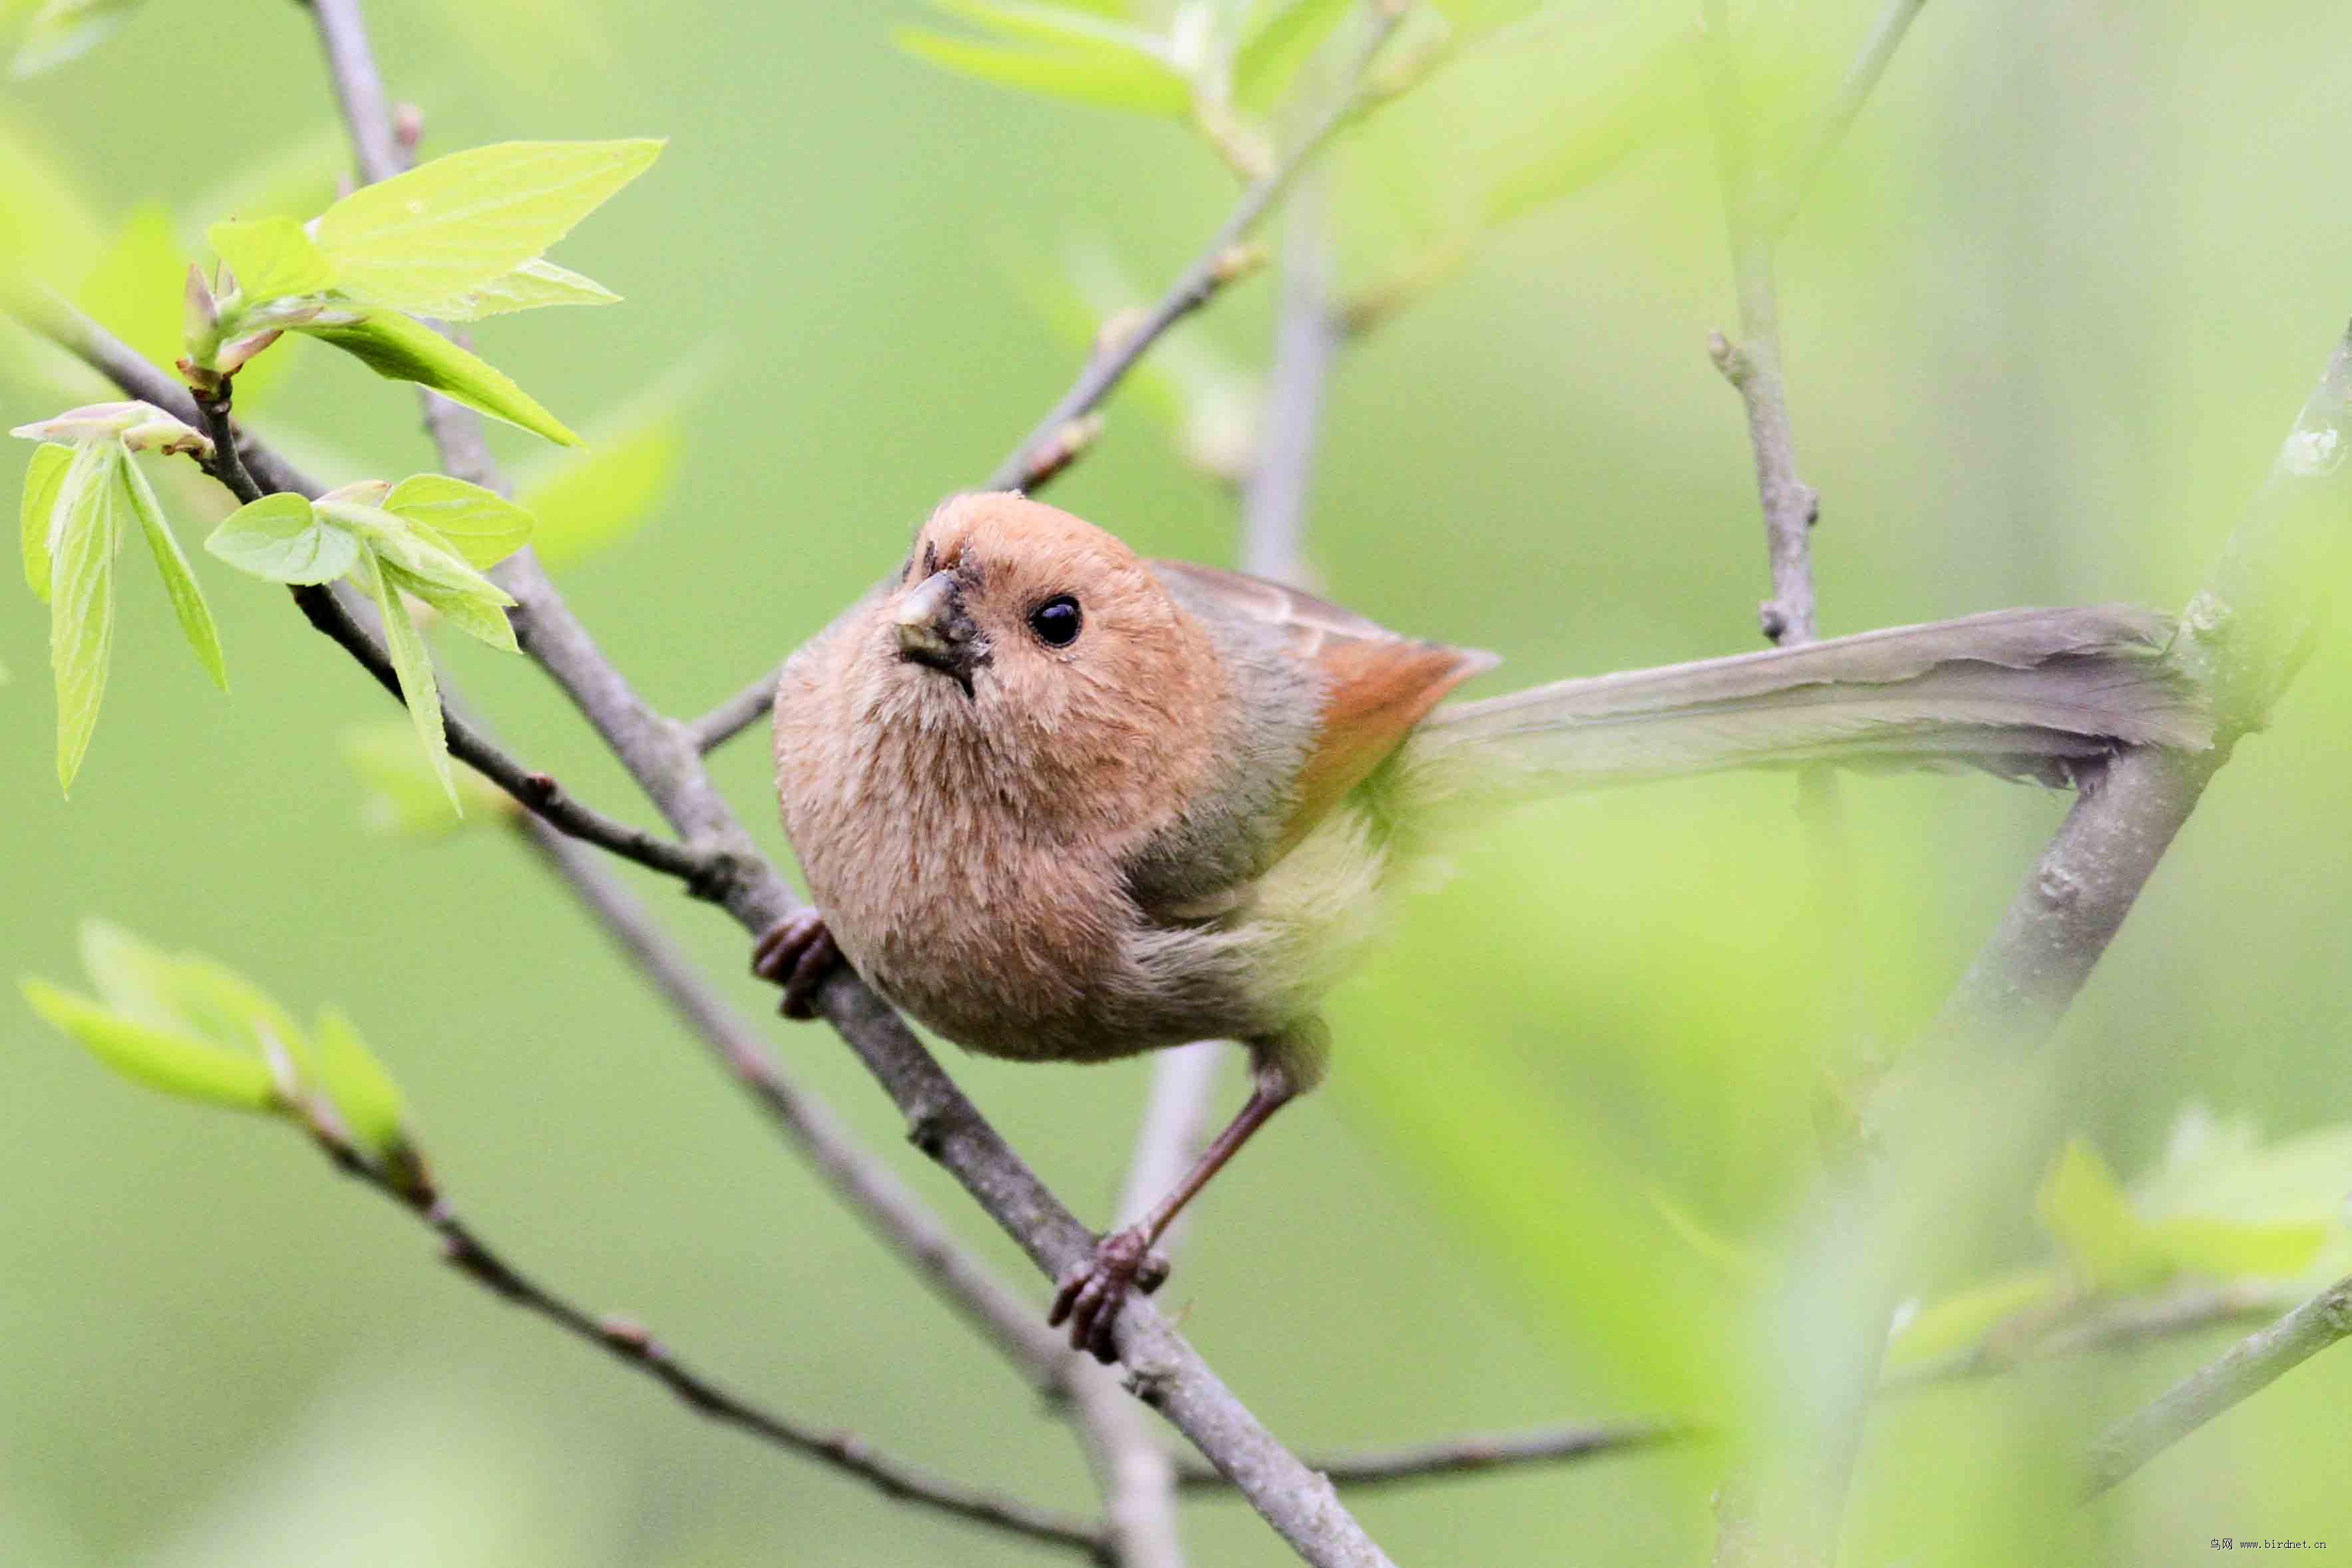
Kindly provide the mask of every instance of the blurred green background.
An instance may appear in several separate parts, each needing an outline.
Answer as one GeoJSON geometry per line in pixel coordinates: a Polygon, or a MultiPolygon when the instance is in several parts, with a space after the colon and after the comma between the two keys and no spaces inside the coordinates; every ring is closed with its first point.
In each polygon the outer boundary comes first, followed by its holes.
{"type": "MultiPolygon", "coordinates": [[[[1963,1070],[1888,1127],[1934,1220],[1823,1258],[1806,1243],[1821,1062],[1916,1031],[1983,937],[2064,803],[1978,778],[1849,783],[1857,930],[1827,947],[1806,919],[1793,784],[1771,775],[1651,788],[1529,809],[1464,849],[1450,884],[1410,904],[1382,959],[1333,998],[1337,1070],[1207,1197],[1167,1299],[1213,1363],[1281,1436],[1310,1448],[1625,1415],[1731,1415],[1769,1448],[1802,1426],[1786,1394],[1850,1351],[1851,1276],[1927,1300],[2051,1259],[2032,1193],[2062,1136],[2082,1135],[2126,1175],[2156,1165],[2185,1106],[2284,1139],[2347,1119],[2352,663],[2337,637],[2210,795],[2057,1043],[2024,1067],[1963,1070]]],[[[373,7],[384,75],[425,112],[426,154],[511,137],[668,136],[663,160],[558,252],[628,302],[486,323],[481,351],[591,435],[655,399],[674,409],[685,461],[645,527],[560,573],[573,605],[657,707],[696,712],[790,648],[883,569],[940,495],[980,478],[1065,385],[1082,347],[1053,318],[1122,273],[1142,299],[1187,262],[1232,202],[1233,179],[1181,125],[1024,98],[938,72],[892,46],[920,7],[454,0],[373,7]]],[[[341,736],[388,707],[273,594],[202,558],[236,688],[224,700],[185,657],[145,563],[131,561],[107,710],[70,804],[54,785],[43,612],[21,589],[1,594],[1,943],[13,969],[79,984],[75,924],[91,913],[241,968],[299,1009],[338,1001],[395,1068],[455,1202],[520,1260],[592,1304],[630,1310],[730,1384],[922,1463],[1079,1508],[1091,1495],[1073,1446],[1015,1382],[819,1191],[515,844],[486,832],[428,845],[366,833],[341,736]]],[[[2318,0],[2213,7],[1929,5],[1784,248],[1784,329],[1801,454],[1824,500],[1817,552],[1825,632],[2033,602],[2183,602],[2264,469],[2352,303],[2352,209],[2326,171],[2352,132],[2352,37],[2318,0]]],[[[1048,1560],[723,1433],[440,1270],[422,1234],[279,1129],[159,1100],[108,1077],[8,997],[0,1018],[0,1561],[14,1565],[988,1563],[1048,1560]]],[[[1741,414],[1703,346],[1732,316],[1714,172],[1676,7],[1564,5],[1371,123],[1335,161],[1344,285],[1373,286],[1459,231],[1463,191],[1607,139],[1627,93],[1647,105],[1630,158],[1476,239],[1464,271],[1346,353],[1330,392],[1309,553],[1332,595],[1389,624],[1510,656],[1483,687],[1748,648],[1765,578],[1741,414]]],[[[1853,1563],[2190,1562],[2217,1536],[2352,1539],[2344,1458],[2352,1350],[2315,1360],[2084,1510],[2065,1503],[2070,1454],[2243,1329],[1884,1399],[1869,1426],[1847,1543],[1853,1563]]],[[[38,266],[142,342],[170,341],[176,260],[214,217],[318,211],[341,159],[329,96],[298,6],[152,0],[95,53],[0,90],[0,188],[38,266]]],[[[1708,1446],[1351,1499],[1399,1562],[1700,1561],[1727,1454],[1708,1446]]],[[[1053,497],[1155,553],[1231,559],[1234,500],[1180,452],[1188,395],[1264,365],[1276,289],[1243,285],[1170,344],[1195,371],[1113,402],[1108,436],[1053,497]]],[[[959,1079],[1083,1216],[1107,1219],[1150,1068],[1025,1068],[954,1056],[959,1079]]],[[[252,420],[332,481],[429,468],[409,393],[303,342],[252,420]]],[[[452,643],[446,663],[520,752],[592,800],[638,815],[625,780],[524,663],[452,643]]],[[[899,1138],[891,1108],[829,1035],[776,1025],[779,1051],[965,1234],[1045,1300],[1007,1244],[899,1138]]],[[[1794,114],[1834,80],[1877,5],[1826,0],[1754,15],[1767,109],[1794,114]]],[[[1237,1502],[1184,1505],[1194,1561],[1276,1564],[1288,1555],[1237,1502]]],[[[649,884],[680,937],[764,1017],[731,926],[649,884]]],[[[0,426],[90,395],[16,345],[0,381],[0,426]]],[[[721,755],[721,781],[780,855],[757,739],[721,755]]],[[[2352,1172],[2324,1165],[2294,1201],[2331,1220],[2352,1172]]],[[[187,541],[221,509],[188,484],[164,493],[187,541]]]]}

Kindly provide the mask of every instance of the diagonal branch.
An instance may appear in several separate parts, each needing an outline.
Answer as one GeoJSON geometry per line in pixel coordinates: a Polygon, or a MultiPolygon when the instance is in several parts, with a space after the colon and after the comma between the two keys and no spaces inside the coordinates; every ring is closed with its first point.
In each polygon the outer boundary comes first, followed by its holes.
{"type": "MultiPolygon", "coordinates": [[[[520,646],[566,692],[704,867],[694,886],[756,935],[803,908],[712,783],[688,730],[646,705],[571,613],[528,549],[498,568],[497,578],[518,603],[510,614],[520,646]]],[[[1093,1238],[974,1108],[895,1012],[845,968],[837,970],[815,998],[819,1007],[898,1105],[918,1146],[954,1176],[1048,1278],[1056,1278],[1091,1252],[1093,1238]]],[[[1336,1493],[1267,1432],[1155,1309],[1142,1301],[1121,1312],[1117,1337],[1131,1390],[1182,1430],[1304,1559],[1320,1568],[1375,1568],[1389,1561],[1339,1502],[1336,1493]]],[[[480,424],[467,410],[427,406],[446,468],[495,489],[498,477],[479,449],[480,424]],[[451,465],[481,458],[470,472],[451,465]]],[[[333,68],[373,76],[355,0],[319,0],[314,8],[333,68]]],[[[1374,0],[1373,41],[1384,39],[1398,19],[1391,0],[1374,0]]],[[[1276,184],[1235,216],[1252,222],[1280,190],[1276,184]]],[[[369,96],[341,86],[347,111],[369,96]]],[[[1309,143],[1320,143],[1343,112],[1318,126],[1309,143]]],[[[1049,434],[1086,410],[1080,407],[1049,421],[1049,434]]],[[[355,140],[364,151],[372,127],[361,127],[355,140]]]]}
{"type": "Polygon", "coordinates": [[[766,671],[733,696],[685,726],[697,752],[706,754],[770,717],[782,672],[780,667],[766,671]]]}
{"type": "MultiPolygon", "coordinates": [[[[1433,1443],[1308,1457],[1308,1464],[1336,1483],[1354,1488],[1461,1478],[1493,1470],[1563,1463],[1685,1441],[1698,1435],[1694,1428],[1668,1424],[1611,1426],[1568,1426],[1449,1439],[1433,1443]]],[[[1180,1473],[1178,1485],[1189,1491],[1217,1491],[1227,1485],[1214,1471],[1189,1466],[1180,1473]]]]}
{"type": "Polygon", "coordinates": [[[2084,1489],[2087,1498],[2108,1490],[2167,1448],[2327,1347],[2352,1335],[2352,1277],[2340,1280],[2238,1344],[2147,1405],[2109,1426],[2093,1445],[2084,1489]]]}
{"type": "Polygon", "coordinates": [[[2166,851],[2240,740],[2259,729],[2307,655],[2325,607],[2330,552],[2339,550],[2345,504],[2344,458],[2352,435],[2352,331],[2337,343],[2254,500],[2198,595],[2189,602],[2169,656],[2209,692],[2217,721],[2216,742],[2200,754],[2140,749],[2108,763],[2096,788],[2081,795],[1929,1031],[1937,1037],[1989,1037],[2032,1043],[2047,1037],[2083,987],[2166,851]]]}
{"type": "Polygon", "coordinates": [[[709,1419],[746,1431],[772,1446],[812,1458],[866,1481],[887,1496],[1100,1559],[1107,1550],[1100,1526],[940,1478],[881,1454],[855,1434],[810,1426],[734,1395],[678,1360],[646,1327],[621,1317],[595,1315],[523,1273],[458,1216],[415,1166],[394,1172],[370,1160],[316,1108],[306,1108],[308,1127],[314,1140],[338,1169],[401,1205],[441,1238],[444,1260],[463,1276],[499,1298],[665,1385],[689,1409],[709,1419]]]}
{"type": "Polygon", "coordinates": [[[1369,68],[1410,8],[1397,0],[1367,0],[1364,35],[1332,102],[1315,119],[1298,142],[1267,175],[1250,185],[1202,254],[1133,328],[1116,333],[1094,352],[1073,384],[989,477],[991,489],[1033,488],[1042,482],[1039,458],[1074,422],[1093,412],[1163,332],[1202,306],[1236,275],[1236,248],[1336,132],[1378,100],[1365,83],[1369,68]]]}

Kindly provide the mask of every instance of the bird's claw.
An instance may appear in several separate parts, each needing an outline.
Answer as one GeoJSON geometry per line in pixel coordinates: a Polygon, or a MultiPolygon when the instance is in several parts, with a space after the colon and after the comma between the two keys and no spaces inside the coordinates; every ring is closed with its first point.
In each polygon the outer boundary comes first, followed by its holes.
{"type": "Polygon", "coordinates": [[[1130,1289],[1150,1294],[1167,1279],[1171,1266],[1167,1257],[1150,1249],[1149,1238],[1140,1227],[1129,1227],[1102,1237],[1090,1258],[1064,1275],[1048,1317],[1049,1327],[1070,1323],[1069,1342],[1074,1349],[1086,1351],[1106,1365],[1118,1359],[1111,1333],[1130,1289]]]}
{"type": "Polygon", "coordinates": [[[815,1017],[814,995],[841,957],[820,911],[809,906],[775,923],[760,938],[752,952],[751,973],[783,988],[779,1011],[787,1017],[808,1019],[815,1017]]]}

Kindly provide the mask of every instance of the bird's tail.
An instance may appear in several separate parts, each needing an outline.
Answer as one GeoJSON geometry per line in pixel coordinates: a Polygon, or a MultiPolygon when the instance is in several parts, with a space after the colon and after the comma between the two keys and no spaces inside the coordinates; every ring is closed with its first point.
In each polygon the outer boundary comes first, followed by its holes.
{"type": "Polygon", "coordinates": [[[2172,629],[2166,616],[2125,607],[2003,610],[1949,621],[1870,632],[1809,645],[1549,684],[1507,696],[1440,707],[1401,749],[1389,780],[1409,805],[1444,807],[1743,767],[1782,767],[1821,762],[1878,769],[1977,770],[2065,785],[2121,747],[2150,744],[2200,750],[2211,742],[2211,721],[2193,687],[2158,655],[2172,629]]]}

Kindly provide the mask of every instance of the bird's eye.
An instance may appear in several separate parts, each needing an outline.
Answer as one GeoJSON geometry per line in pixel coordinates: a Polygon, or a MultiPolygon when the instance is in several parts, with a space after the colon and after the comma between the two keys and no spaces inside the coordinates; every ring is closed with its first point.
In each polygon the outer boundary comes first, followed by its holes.
{"type": "Polygon", "coordinates": [[[1054,597],[1038,605],[1030,613],[1029,625],[1035,635],[1049,647],[1063,647],[1069,646],[1077,637],[1082,625],[1082,613],[1077,601],[1072,596],[1065,595],[1054,597]]]}

